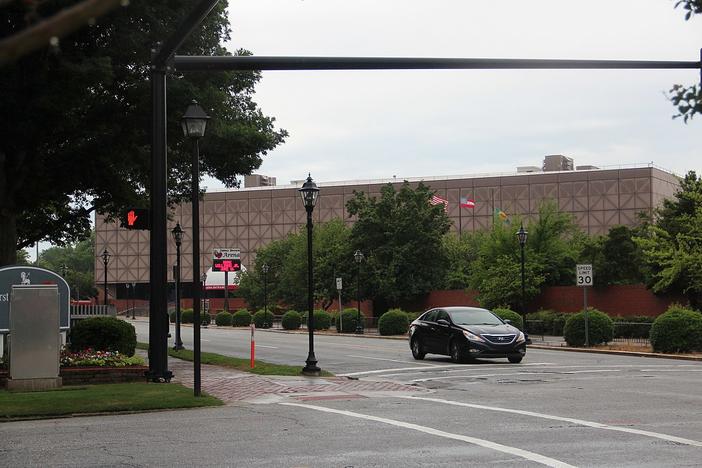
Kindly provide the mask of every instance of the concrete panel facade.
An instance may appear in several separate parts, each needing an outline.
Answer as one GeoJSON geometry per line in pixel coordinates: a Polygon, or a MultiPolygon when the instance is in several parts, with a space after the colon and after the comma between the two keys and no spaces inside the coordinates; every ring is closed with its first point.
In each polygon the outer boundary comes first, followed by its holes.
{"type": "MultiPolygon", "coordinates": [[[[670,198],[679,186],[678,177],[655,167],[643,167],[611,170],[590,170],[519,174],[483,177],[471,176],[413,179],[409,182],[415,186],[421,180],[449,202],[448,211],[454,232],[471,232],[492,226],[494,209],[501,209],[510,216],[518,215],[528,220],[535,217],[542,201],[553,200],[561,211],[573,214],[576,223],[588,234],[604,234],[615,225],[636,226],[639,213],[649,214],[666,198],[670,198]],[[474,209],[459,208],[459,199],[464,196],[475,201],[474,209]]],[[[240,248],[244,266],[253,265],[257,249],[304,227],[306,214],[295,186],[275,186],[206,193],[201,204],[201,270],[206,271],[211,265],[211,251],[216,248],[240,248]]],[[[97,252],[107,248],[112,257],[108,270],[108,283],[121,284],[129,282],[149,283],[149,239],[147,231],[130,231],[120,228],[117,222],[106,222],[102,216],[96,215],[97,252]]],[[[404,181],[392,180],[357,182],[317,182],[321,190],[314,214],[314,223],[340,218],[350,225],[355,221],[346,211],[346,204],[356,190],[377,196],[384,184],[391,183],[398,189],[404,181]]],[[[182,279],[187,282],[192,276],[191,214],[190,203],[174,207],[168,230],[179,221],[186,234],[181,249],[182,279]]],[[[96,257],[96,281],[99,286],[104,281],[102,260],[96,257]]],[[[175,244],[168,239],[168,264],[175,265],[175,244]]],[[[169,267],[169,282],[173,273],[169,267]]]]}

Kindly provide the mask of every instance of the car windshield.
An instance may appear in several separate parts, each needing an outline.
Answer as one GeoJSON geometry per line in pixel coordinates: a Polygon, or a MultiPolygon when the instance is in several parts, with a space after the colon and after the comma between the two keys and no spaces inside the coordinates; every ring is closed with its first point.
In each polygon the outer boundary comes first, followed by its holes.
{"type": "Polygon", "coordinates": [[[453,322],[458,325],[501,325],[503,322],[488,310],[480,309],[461,309],[457,310],[448,311],[453,322]]]}

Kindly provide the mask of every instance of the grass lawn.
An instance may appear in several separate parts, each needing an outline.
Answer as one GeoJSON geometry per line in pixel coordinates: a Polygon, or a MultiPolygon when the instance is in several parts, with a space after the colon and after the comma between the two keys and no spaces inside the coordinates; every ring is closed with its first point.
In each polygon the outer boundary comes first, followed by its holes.
{"type": "Polygon", "coordinates": [[[218,406],[224,403],[218,399],[210,396],[193,397],[193,390],[176,383],[165,384],[161,383],[123,383],[119,384],[109,384],[78,386],[69,386],[54,390],[38,392],[12,392],[0,390],[0,420],[24,417],[56,416],[86,413],[127,411],[137,411],[210,406],[218,406]]]}
{"type": "MultiPolygon", "coordinates": [[[[250,360],[241,358],[226,356],[214,353],[201,352],[201,363],[215,365],[232,368],[242,371],[262,375],[272,375],[295,376],[301,375],[302,366],[295,366],[272,364],[257,360],[253,369],[250,366],[250,360]]],[[[168,352],[169,356],[189,361],[193,361],[194,352],[191,350],[182,350],[176,351],[169,347],[168,352]]],[[[148,349],[148,345],[144,343],[138,343],[137,347],[141,349],[148,349]]],[[[334,374],[324,371],[319,375],[329,377],[334,374]]]]}

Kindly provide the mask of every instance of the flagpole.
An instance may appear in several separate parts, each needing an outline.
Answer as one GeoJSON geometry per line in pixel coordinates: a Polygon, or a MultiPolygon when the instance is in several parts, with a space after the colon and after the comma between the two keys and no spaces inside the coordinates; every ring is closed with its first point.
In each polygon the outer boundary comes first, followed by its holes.
{"type": "Polygon", "coordinates": [[[462,234],[462,208],[463,210],[460,188],[459,191],[459,204],[458,202],[459,210],[459,240],[462,234]]]}

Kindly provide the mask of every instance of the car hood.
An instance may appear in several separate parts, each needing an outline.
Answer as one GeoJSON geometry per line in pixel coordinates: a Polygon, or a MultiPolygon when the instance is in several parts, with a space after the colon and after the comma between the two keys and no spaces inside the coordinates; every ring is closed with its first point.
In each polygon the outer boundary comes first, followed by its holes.
{"type": "Polygon", "coordinates": [[[472,333],[480,335],[485,334],[518,334],[519,330],[515,327],[507,324],[502,324],[500,325],[457,325],[459,328],[467,330],[472,333]]]}

